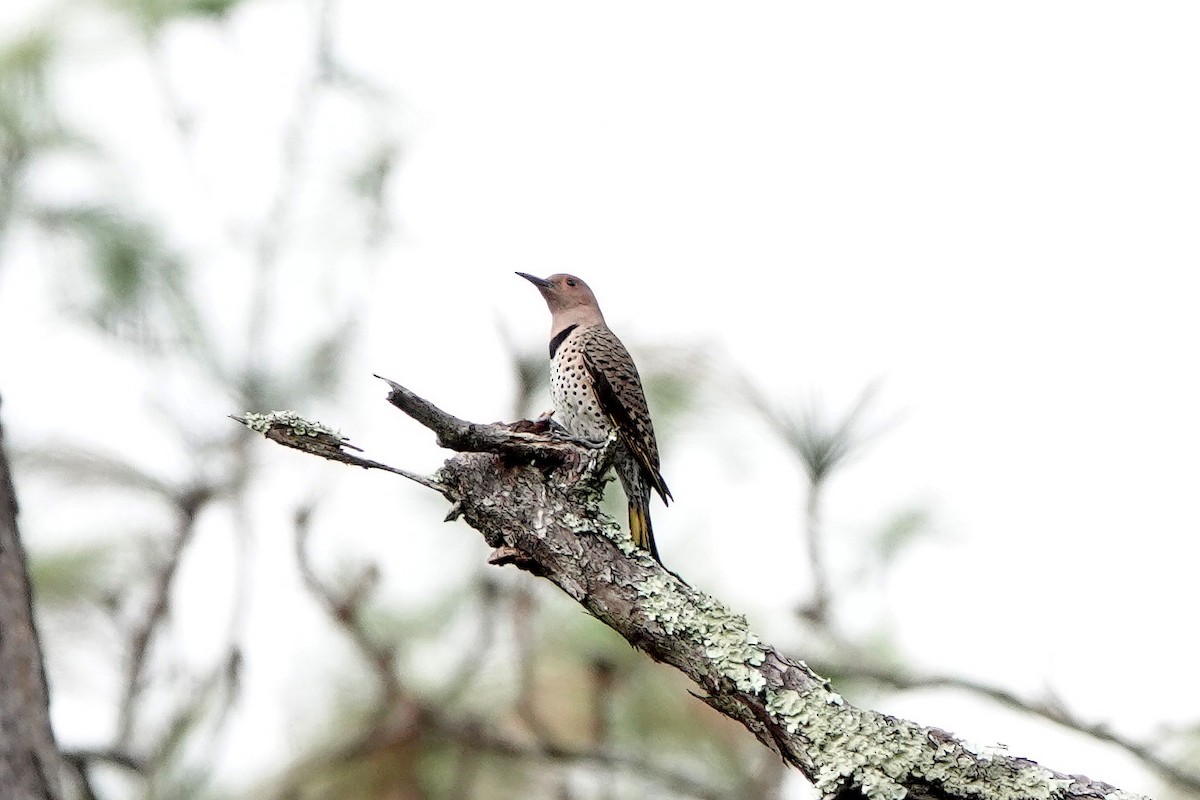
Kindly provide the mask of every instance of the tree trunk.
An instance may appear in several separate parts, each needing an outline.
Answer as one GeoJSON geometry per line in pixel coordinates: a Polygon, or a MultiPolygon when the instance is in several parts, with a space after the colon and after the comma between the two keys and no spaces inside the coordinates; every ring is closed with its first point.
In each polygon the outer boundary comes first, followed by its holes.
{"type": "Polygon", "coordinates": [[[17,503],[4,445],[3,428],[0,424],[0,796],[6,800],[58,800],[61,761],[50,726],[47,688],[39,641],[32,613],[31,592],[24,551],[17,527],[17,503]]]}

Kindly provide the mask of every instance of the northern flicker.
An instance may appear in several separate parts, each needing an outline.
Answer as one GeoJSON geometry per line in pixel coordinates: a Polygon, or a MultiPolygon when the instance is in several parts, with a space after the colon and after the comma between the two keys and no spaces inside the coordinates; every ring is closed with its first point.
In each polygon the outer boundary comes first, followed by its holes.
{"type": "Polygon", "coordinates": [[[591,440],[604,440],[615,427],[618,437],[615,467],[627,499],[630,532],[634,542],[661,562],[654,541],[649,512],[651,488],[658,492],[665,505],[672,497],[660,473],[659,453],[645,395],[635,364],[621,341],[607,326],[593,292],[579,277],[558,273],[545,279],[517,272],[537,287],[551,311],[551,387],[555,418],[574,436],[591,440]]]}

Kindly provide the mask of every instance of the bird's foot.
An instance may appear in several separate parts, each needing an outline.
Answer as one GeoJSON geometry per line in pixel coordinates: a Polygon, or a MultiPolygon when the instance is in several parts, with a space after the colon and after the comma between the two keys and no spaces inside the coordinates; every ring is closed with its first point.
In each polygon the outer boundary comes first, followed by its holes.
{"type": "Polygon", "coordinates": [[[591,449],[602,449],[607,443],[607,439],[601,440],[595,440],[577,436],[573,434],[555,420],[548,420],[549,428],[549,433],[552,437],[569,442],[591,449]]]}

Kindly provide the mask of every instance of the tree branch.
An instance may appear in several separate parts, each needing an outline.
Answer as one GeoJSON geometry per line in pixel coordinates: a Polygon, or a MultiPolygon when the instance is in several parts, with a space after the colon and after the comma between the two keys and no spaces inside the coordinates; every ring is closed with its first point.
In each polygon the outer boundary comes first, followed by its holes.
{"type": "Polygon", "coordinates": [[[176,502],[178,519],[175,533],[165,556],[153,572],[150,599],[144,612],[130,632],[124,679],[118,710],[117,741],[121,748],[129,747],[134,732],[139,701],[146,682],[146,673],[151,645],[168,613],[171,590],[186,548],[193,538],[197,516],[212,494],[208,488],[196,488],[181,495],[176,502]]]}
{"type": "Polygon", "coordinates": [[[491,563],[512,564],[548,580],[651,658],[678,668],[702,689],[701,700],[744,726],[785,761],[800,770],[826,798],[866,797],[875,800],[973,798],[1106,798],[1116,800],[1138,797],[1089,778],[1063,774],[1002,752],[976,752],[950,734],[849,704],[802,661],[791,660],[757,638],[743,617],[678,579],[638,548],[620,528],[598,510],[611,447],[598,448],[530,430],[531,423],[485,425],[462,421],[389,380],[389,401],[435,433],[440,444],[458,450],[427,483],[453,502],[452,516],[460,516],[495,549],[491,563]]]}

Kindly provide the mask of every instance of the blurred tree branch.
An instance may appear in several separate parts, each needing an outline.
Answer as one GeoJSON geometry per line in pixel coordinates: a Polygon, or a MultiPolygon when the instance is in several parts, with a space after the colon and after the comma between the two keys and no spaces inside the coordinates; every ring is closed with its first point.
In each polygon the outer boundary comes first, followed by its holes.
{"type": "MultiPolygon", "coordinates": [[[[456,744],[462,764],[451,796],[471,796],[470,785],[481,752],[526,762],[541,763],[584,764],[626,771],[675,793],[706,800],[716,800],[730,795],[682,773],[664,768],[645,759],[604,746],[576,747],[556,742],[532,722],[533,742],[503,732],[495,723],[479,715],[454,713],[442,698],[426,699],[409,689],[397,669],[397,650],[368,632],[364,623],[367,601],[379,577],[372,566],[361,570],[344,591],[327,584],[317,573],[308,554],[312,509],[306,506],[295,513],[295,548],[302,579],[333,623],[359,651],[377,687],[377,696],[370,704],[370,717],[355,735],[314,762],[308,762],[279,784],[275,797],[292,797],[316,774],[327,768],[342,768],[395,748],[397,744],[432,737],[447,739],[456,744]]],[[[482,653],[478,649],[463,656],[470,666],[454,671],[452,691],[469,686],[470,672],[482,664],[482,653]]],[[[534,713],[524,697],[519,702],[521,716],[534,713]]]]}
{"type": "MultiPolygon", "coordinates": [[[[703,689],[702,701],[743,725],[786,762],[801,771],[825,797],[916,798],[981,798],[1015,796],[1037,798],[1136,797],[1089,778],[1062,774],[1000,752],[976,752],[946,732],[849,705],[821,675],[763,643],[750,631],[744,618],[680,580],[638,549],[599,509],[611,446],[599,449],[526,428],[530,423],[479,425],[452,416],[390,380],[389,401],[435,433],[439,444],[459,451],[433,477],[418,481],[440,492],[453,503],[448,519],[461,517],[495,549],[488,561],[496,565],[511,564],[552,582],[594,616],[652,658],[675,667],[703,689]]],[[[311,449],[301,435],[275,441],[329,458],[328,440],[311,449]]],[[[270,436],[275,426],[267,418],[256,415],[254,428],[270,436]]],[[[322,440],[328,430],[314,423],[322,440]]]]}
{"type": "MultiPolygon", "coordinates": [[[[142,427],[105,447],[31,444],[28,473],[57,482],[75,506],[80,486],[95,486],[105,495],[124,494],[137,508],[123,508],[108,542],[91,542],[110,520],[89,519],[86,542],[69,562],[53,551],[47,557],[64,592],[50,623],[50,666],[60,698],[83,695],[114,717],[111,740],[79,739],[78,725],[68,720],[59,732],[66,752],[67,796],[205,797],[221,779],[220,744],[240,692],[248,610],[256,529],[250,506],[256,471],[248,436],[194,426],[176,389],[184,381],[192,400],[209,392],[245,408],[271,403],[271,397],[325,397],[336,387],[344,352],[354,345],[362,308],[351,292],[319,288],[327,314],[303,342],[277,314],[282,292],[307,283],[292,254],[318,251],[326,235],[311,235],[303,216],[327,204],[346,212],[321,217],[348,221],[335,253],[368,265],[391,229],[386,195],[400,151],[391,97],[340,57],[334,0],[284,12],[292,19],[310,19],[310,57],[295,81],[281,80],[272,89],[287,97],[280,132],[254,155],[279,166],[266,180],[262,214],[230,212],[229,196],[255,192],[261,185],[239,174],[230,182],[209,164],[195,133],[234,114],[246,124],[234,102],[197,103],[187,79],[189,53],[179,47],[178,27],[238,30],[241,0],[116,2],[46,14],[35,31],[6,31],[0,42],[0,252],[9,241],[35,253],[33,265],[52,264],[61,327],[104,342],[107,357],[148,359],[161,379],[148,394],[157,440],[177,445],[179,472],[157,463],[144,472],[129,454],[150,435],[142,427]],[[80,68],[77,31],[98,26],[108,32],[102,54],[93,52],[84,70],[142,52],[148,80],[124,94],[125,113],[160,112],[179,148],[155,148],[146,170],[184,175],[180,193],[140,203],[137,177],[123,166],[127,136],[109,139],[92,128],[74,126],[79,117],[58,87],[75,84],[80,68]],[[235,552],[215,581],[228,588],[217,607],[229,608],[225,636],[201,654],[178,646],[179,620],[190,606],[184,591],[194,557],[223,536],[232,536],[235,552]],[[330,151],[313,133],[323,115],[360,112],[371,142],[332,176],[311,168],[330,151]],[[232,315],[224,303],[210,304],[203,285],[222,268],[246,282],[250,307],[232,315]],[[55,626],[81,612],[108,650],[81,652],[79,637],[54,637],[55,626]],[[69,175],[78,192],[45,191],[46,181],[29,179],[44,170],[69,175]],[[144,511],[158,519],[145,536],[130,535],[128,520],[144,511]],[[291,358],[272,360],[274,336],[286,327],[291,358]],[[70,676],[70,655],[86,655],[86,687],[70,676]],[[114,782],[91,783],[92,772],[121,773],[114,782]],[[330,113],[326,102],[349,100],[330,113]],[[231,349],[229,332],[243,333],[231,349]],[[229,524],[211,524],[214,512],[229,524]]],[[[239,35],[209,41],[207,58],[237,60],[239,35]]],[[[338,269],[338,284],[349,286],[354,269],[338,269]]],[[[272,127],[269,111],[252,123],[272,127]]],[[[8,634],[9,618],[2,619],[0,638],[8,634]]],[[[7,726],[0,734],[0,746],[8,746],[7,726]]],[[[2,271],[16,259],[0,258],[2,271]]]]}
{"type": "Polygon", "coordinates": [[[838,419],[830,421],[815,401],[795,414],[774,406],[750,380],[741,378],[742,389],[749,403],[785,445],[804,471],[808,483],[804,513],[804,532],[812,583],[812,597],[797,608],[800,615],[819,625],[828,625],[833,599],[824,544],[823,513],[824,490],[830,478],[848,462],[854,459],[880,431],[867,434],[862,431],[864,417],[878,391],[878,384],[868,385],[851,408],[838,419]]]}

